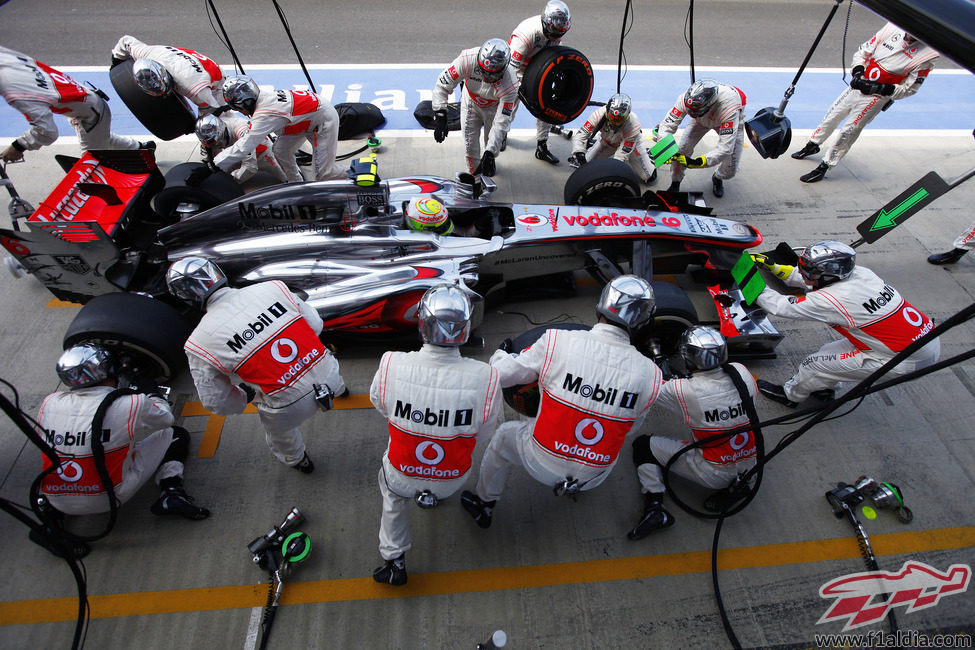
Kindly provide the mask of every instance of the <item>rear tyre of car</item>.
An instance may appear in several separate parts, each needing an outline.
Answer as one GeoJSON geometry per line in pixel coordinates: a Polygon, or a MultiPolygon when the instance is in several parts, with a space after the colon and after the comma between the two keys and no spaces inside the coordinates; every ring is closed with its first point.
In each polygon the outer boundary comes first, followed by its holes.
{"type": "Polygon", "coordinates": [[[204,163],[187,162],[174,166],[165,174],[165,187],[153,198],[152,205],[153,211],[167,224],[175,223],[180,218],[177,209],[180,203],[195,204],[199,206],[199,211],[203,211],[244,195],[242,188],[230,174],[222,171],[213,172],[196,187],[186,186],[186,178],[193,171],[204,166],[204,163]]]}
{"type": "Polygon", "coordinates": [[[612,158],[599,158],[583,165],[574,171],[567,180],[564,187],[564,204],[569,205],[585,205],[611,207],[616,207],[628,201],[641,196],[640,179],[629,164],[612,158]]]}
{"type": "Polygon", "coordinates": [[[525,70],[519,90],[519,99],[532,115],[550,124],[563,124],[576,118],[585,110],[592,95],[594,77],[592,67],[586,56],[577,50],[563,46],[550,46],[543,49],[533,56],[525,70]]]}
{"type": "Polygon", "coordinates": [[[156,137],[162,140],[171,140],[185,134],[194,133],[196,116],[184,98],[174,92],[157,98],[146,93],[136,84],[132,74],[133,59],[128,59],[110,69],[110,79],[115,91],[132,114],[156,137]]]}

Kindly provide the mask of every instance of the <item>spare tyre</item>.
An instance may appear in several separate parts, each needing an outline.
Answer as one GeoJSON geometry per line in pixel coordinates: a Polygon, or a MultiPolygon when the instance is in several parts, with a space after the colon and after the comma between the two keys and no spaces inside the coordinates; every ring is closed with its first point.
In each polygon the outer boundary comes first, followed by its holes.
{"type": "Polygon", "coordinates": [[[133,59],[126,59],[110,69],[110,79],[115,91],[132,114],[156,137],[162,140],[172,140],[182,135],[195,132],[196,112],[184,98],[175,92],[170,92],[166,95],[157,97],[149,95],[137,85],[132,74],[133,59]]]}
{"type": "Polygon", "coordinates": [[[535,54],[525,69],[519,90],[519,98],[532,115],[550,124],[563,124],[577,118],[587,106],[592,94],[594,79],[592,67],[585,55],[575,49],[563,46],[548,46],[535,54]]]}
{"type": "Polygon", "coordinates": [[[598,158],[583,165],[574,171],[567,180],[564,187],[564,204],[569,205],[581,205],[615,207],[625,204],[629,200],[641,196],[640,179],[628,163],[612,158],[598,158]]]}
{"type": "Polygon", "coordinates": [[[179,216],[176,210],[180,203],[191,203],[199,206],[199,211],[203,211],[244,195],[243,189],[231,175],[222,171],[215,171],[205,178],[199,185],[190,187],[186,183],[186,178],[191,172],[204,166],[204,163],[188,163],[177,164],[165,174],[165,187],[152,200],[152,209],[165,224],[177,223],[179,216]]]}

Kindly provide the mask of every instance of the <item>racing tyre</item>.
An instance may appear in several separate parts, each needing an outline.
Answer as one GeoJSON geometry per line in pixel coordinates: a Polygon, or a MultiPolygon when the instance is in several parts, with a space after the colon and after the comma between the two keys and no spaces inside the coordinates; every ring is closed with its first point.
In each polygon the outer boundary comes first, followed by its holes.
{"type": "Polygon", "coordinates": [[[577,50],[563,46],[548,46],[534,55],[525,70],[519,90],[519,98],[532,115],[550,124],[562,124],[572,121],[585,110],[592,95],[594,77],[592,67],[586,56],[577,50]]]}
{"type": "Polygon", "coordinates": [[[641,197],[641,187],[639,178],[629,164],[612,158],[599,158],[583,165],[574,171],[567,180],[564,187],[564,204],[569,205],[585,205],[611,207],[619,206],[631,199],[641,197]]]}
{"type": "Polygon", "coordinates": [[[115,91],[132,114],[156,137],[162,140],[172,140],[182,135],[195,132],[196,114],[183,97],[173,91],[162,97],[155,97],[147,94],[136,84],[132,74],[133,59],[127,59],[110,70],[110,79],[115,91]]]}
{"type": "Polygon", "coordinates": [[[633,339],[635,347],[644,355],[657,361],[658,365],[669,364],[672,358],[679,363],[681,370],[683,365],[677,356],[680,337],[688,328],[699,323],[699,317],[693,304],[686,292],[678,286],[668,282],[654,281],[650,283],[654,290],[656,306],[651,324],[637,332],[633,339]],[[651,339],[656,341],[660,344],[661,355],[656,358],[651,349],[651,339]]]}
{"type": "Polygon", "coordinates": [[[165,176],[165,187],[153,198],[152,205],[153,211],[167,224],[175,223],[179,218],[177,211],[180,202],[199,205],[199,211],[203,211],[239,197],[243,195],[243,190],[231,175],[222,171],[213,172],[196,187],[186,186],[186,178],[194,170],[202,167],[205,163],[182,163],[170,169],[165,176]]]}
{"type": "Polygon", "coordinates": [[[131,293],[111,293],[97,296],[84,305],[69,326],[63,340],[63,348],[86,342],[103,345],[111,349],[137,368],[143,377],[150,378],[158,384],[168,383],[185,365],[187,361],[182,347],[192,331],[192,325],[173,307],[159,300],[144,295],[131,293]]]}
{"type": "MultiPolygon", "coordinates": [[[[537,382],[527,384],[517,385],[502,389],[503,397],[506,403],[517,412],[528,417],[533,417],[537,416],[540,400],[540,395],[537,382]]],[[[507,351],[514,353],[520,352],[528,348],[538,340],[544,332],[550,329],[569,330],[590,330],[590,326],[579,324],[564,323],[537,327],[527,331],[510,341],[507,351]]]]}

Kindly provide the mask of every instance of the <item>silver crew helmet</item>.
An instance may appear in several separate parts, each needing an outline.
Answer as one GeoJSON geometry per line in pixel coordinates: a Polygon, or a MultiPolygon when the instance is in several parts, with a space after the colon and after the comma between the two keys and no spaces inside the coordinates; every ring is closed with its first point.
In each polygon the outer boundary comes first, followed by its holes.
{"type": "Polygon", "coordinates": [[[195,127],[195,134],[203,145],[207,147],[215,147],[224,148],[230,145],[230,135],[228,125],[220,118],[212,114],[208,114],[198,118],[195,127]]]}
{"type": "Polygon", "coordinates": [[[116,371],[112,355],[106,348],[92,343],[82,343],[69,348],[62,353],[56,364],[56,372],[62,382],[71,390],[97,385],[109,379],[114,379],[116,371]]]}
{"type": "Polygon", "coordinates": [[[655,309],[655,298],[652,286],[644,279],[634,275],[627,274],[619,276],[610,281],[603,289],[596,310],[598,315],[602,316],[609,322],[623,327],[632,332],[649,322],[655,309]]]}
{"type": "Polygon", "coordinates": [[[855,268],[856,252],[852,247],[839,241],[827,240],[814,243],[806,247],[799,256],[798,265],[799,272],[804,279],[814,287],[824,287],[834,282],[848,278],[855,268]]]}
{"type": "Polygon", "coordinates": [[[202,309],[213,292],[227,284],[227,278],[220,268],[209,260],[199,257],[186,257],[172,263],[166,275],[166,281],[170,293],[185,303],[202,309]]]}
{"type": "Polygon", "coordinates": [[[545,6],[541,15],[542,26],[544,35],[550,40],[559,40],[569,31],[571,24],[570,12],[568,6],[561,0],[550,0],[545,6]]]}
{"type": "Polygon", "coordinates": [[[678,350],[684,361],[686,369],[691,372],[717,368],[727,362],[728,354],[726,340],[719,332],[712,328],[698,325],[690,327],[681,335],[678,346],[678,350]]]}
{"type": "Polygon", "coordinates": [[[718,97],[719,85],[716,80],[709,78],[705,78],[696,81],[688,88],[684,95],[683,102],[685,111],[693,117],[701,117],[707,113],[715,103],[718,97]]]}
{"type": "Polygon", "coordinates": [[[145,58],[138,58],[133,62],[132,71],[133,77],[136,83],[143,91],[152,96],[159,97],[169,93],[173,85],[172,77],[166,68],[156,61],[145,58]]]}
{"type": "Polygon", "coordinates": [[[260,92],[259,88],[255,81],[249,76],[241,75],[227,78],[223,83],[222,90],[224,101],[233,109],[241,112],[249,116],[253,115],[260,92]]]}
{"type": "Polygon", "coordinates": [[[618,127],[624,124],[631,114],[632,101],[629,95],[622,93],[615,93],[609,100],[606,105],[606,118],[612,125],[618,127]]]}
{"type": "Polygon", "coordinates": [[[510,48],[504,40],[497,38],[491,38],[482,45],[478,53],[477,59],[478,67],[481,69],[484,80],[490,82],[495,82],[500,80],[511,59],[511,55],[510,48]]]}
{"type": "Polygon", "coordinates": [[[470,297],[463,289],[455,285],[445,283],[431,288],[425,292],[418,305],[417,313],[420,334],[425,343],[442,346],[460,346],[467,342],[471,328],[471,320],[473,309],[470,297]]]}

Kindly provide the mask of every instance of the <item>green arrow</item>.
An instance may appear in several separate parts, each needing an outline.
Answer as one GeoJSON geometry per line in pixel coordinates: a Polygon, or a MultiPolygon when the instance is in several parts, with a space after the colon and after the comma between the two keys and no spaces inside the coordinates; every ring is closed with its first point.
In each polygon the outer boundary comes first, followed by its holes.
{"type": "Polygon", "coordinates": [[[882,209],[874,223],[870,226],[870,231],[872,231],[892,228],[897,225],[896,220],[905,213],[929,196],[928,189],[920,188],[895,207],[889,212],[882,209]]]}

